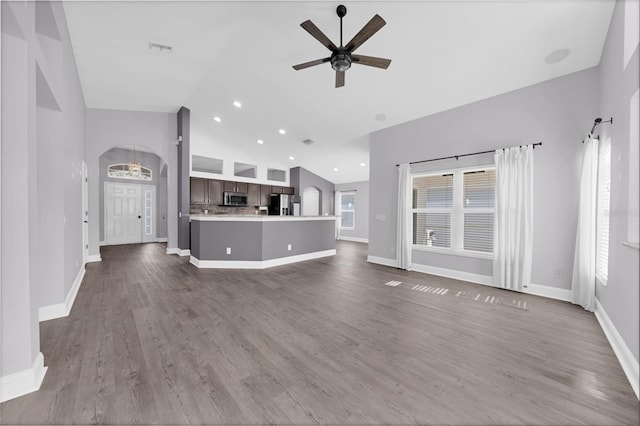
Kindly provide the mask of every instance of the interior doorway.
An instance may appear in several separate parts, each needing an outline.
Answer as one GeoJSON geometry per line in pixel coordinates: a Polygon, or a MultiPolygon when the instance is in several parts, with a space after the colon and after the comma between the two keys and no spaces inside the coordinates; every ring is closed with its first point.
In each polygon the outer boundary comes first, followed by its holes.
{"type": "Polygon", "coordinates": [[[130,184],[105,182],[104,192],[105,196],[104,204],[105,208],[104,217],[105,245],[126,244],[131,244],[156,241],[155,228],[155,185],[130,184]]]}
{"type": "Polygon", "coordinates": [[[302,216],[320,216],[320,192],[317,188],[313,187],[308,187],[304,189],[302,196],[302,216]]]}

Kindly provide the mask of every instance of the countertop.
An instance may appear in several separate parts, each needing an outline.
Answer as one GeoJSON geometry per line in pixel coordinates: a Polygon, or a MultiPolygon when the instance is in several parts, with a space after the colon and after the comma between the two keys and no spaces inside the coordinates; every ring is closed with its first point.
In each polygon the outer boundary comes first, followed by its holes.
{"type": "Polygon", "coordinates": [[[203,221],[230,221],[237,222],[241,221],[254,222],[297,221],[307,221],[330,220],[336,220],[339,216],[291,216],[247,215],[212,215],[192,214],[190,216],[190,220],[203,221]]]}

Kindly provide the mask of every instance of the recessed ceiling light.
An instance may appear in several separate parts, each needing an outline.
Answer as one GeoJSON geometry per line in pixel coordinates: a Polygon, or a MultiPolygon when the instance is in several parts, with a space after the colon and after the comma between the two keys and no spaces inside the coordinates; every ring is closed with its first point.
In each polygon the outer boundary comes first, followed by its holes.
{"type": "Polygon", "coordinates": [[[278,132],[283,135],[287,133],[286,132],[285,129],[279,129],[278,132]]]}
{"type": "Polygon", "coordinates": [[[364,166],[362,167],[366,166],[366,163],[362,162],[361,164],[360,162],[360,166],[364,166]]]}
{"type": "Polygon", "coordinates": [[[260,139],[258,139],[257,142],[259,144],[264,144],[264,141],[260,139]]]}
{"type": "Polygon", "coordinates": [[[241,108],[242,106],[242,104],[238,101],[234,101],[233,104],[236,108],[241,108]]]}
{"type": "Polygon", "coordinates": [[[337,168],[333,168],[333,171],[337,171],[336,172],[340,170],[337,168]]]}
{"type": "Polygon", "coordinates": [[[550,64],[554,64],[562,61],[568,57],[570,53],[570,49],[562,48],[564,49],[559,49],[554,51],[547,55],[545,59],[545,63],[550,64]]]}
{"type": "Polygon", "coordinates": [[[378,121],[383,121],[387,118],[385,114],[380,113],[375,115],[375,119],[378,121]]]}
{"type": "Polygon", "coordinates": [[[221,122],[221,118],[217,116],[216,116],[212,118],[215,120],[213,121],[220,122],[221,122]]]}
{"type": "Polygon", "coordinates": [[[295,159],[292,155],[291,157],[290,155],[289,160],[294,160],[295,159]]]}

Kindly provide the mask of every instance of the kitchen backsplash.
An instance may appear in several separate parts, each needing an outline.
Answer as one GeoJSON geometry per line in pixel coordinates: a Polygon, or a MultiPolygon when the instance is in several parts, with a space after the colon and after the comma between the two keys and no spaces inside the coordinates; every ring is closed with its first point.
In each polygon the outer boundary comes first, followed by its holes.
{"type": "Polygon", "coordinates": [[[247,207],[233,207],[229,206],[209,205],[190,205],[190,214],[198,214],[221,215],[229,214],[232,215],[251,215],[262,214],[267,214],[267,210],[258,210],[258,207],[251,206],[247,207]],[[207,211],[205,214],[205,209],[207,211]]]}

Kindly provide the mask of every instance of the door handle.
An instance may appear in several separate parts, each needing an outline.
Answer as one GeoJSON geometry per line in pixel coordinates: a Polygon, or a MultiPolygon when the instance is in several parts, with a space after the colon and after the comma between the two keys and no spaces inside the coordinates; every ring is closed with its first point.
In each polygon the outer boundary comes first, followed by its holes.
{"type": "Polygon", "coordinates": [[[141,219],[141,215],[138,215],[138,219],[141,219]]]}
{"type": "Polygon", "coordinates": [[[83,220],[83,223],[87,223],[89,222],[85,220],[84,222],[83,220]]]}

